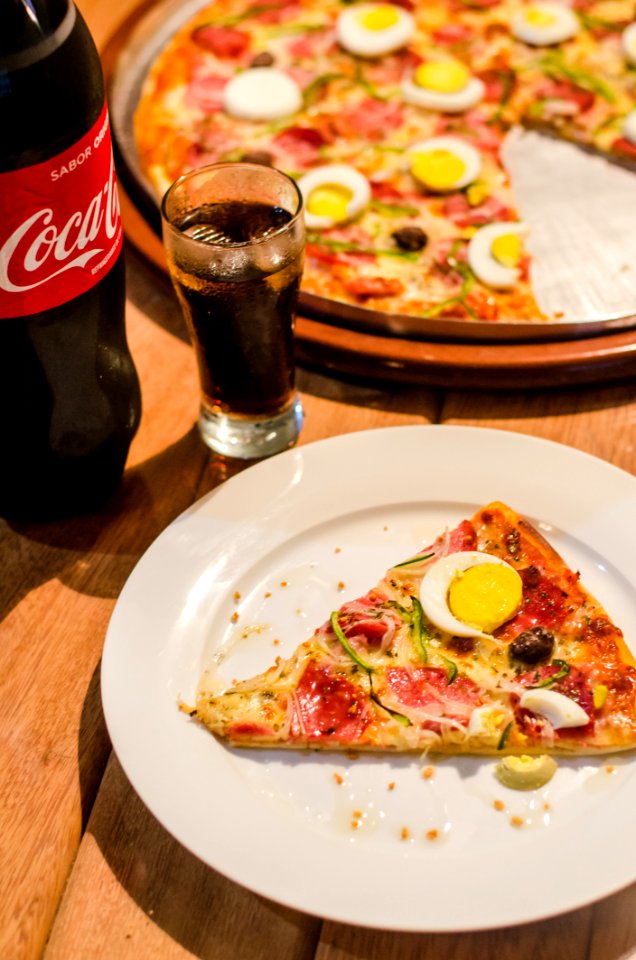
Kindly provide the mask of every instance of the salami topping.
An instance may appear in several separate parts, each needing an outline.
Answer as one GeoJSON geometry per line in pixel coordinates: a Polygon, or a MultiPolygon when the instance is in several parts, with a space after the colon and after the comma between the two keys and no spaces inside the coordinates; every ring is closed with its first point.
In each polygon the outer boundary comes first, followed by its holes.
{"type": "Polygon", "coordinates": [[[372,141],[383,140],[387,132],[398,128],[402,122],[403,113],[401,103],[386,103],[368,97],[352,109],[344,111],[333,120],[334,125],[341,134],[347,136],[362,136],[372,141]]]}
{"type": "Polygon", "coordinates": [[[238,59],[247,51],[250,45],[250,35],[242,30],[213,26],[215,25],[205,25],[194,31],[192,38],[199,47],[209,51],[221,59],[238,59]]]}
{"type": "Polygon", "coordinates": [[[292,725],[292,736],[302,736],[310,742],[330,738],[343,744],[351,744],[360,738],[371,721],[373,716],[367,700],[360,689],[348,680],[346,676],[332,672],[327,666],[310,661],[299,682],[296,693],[297,716],[292,725]]]}

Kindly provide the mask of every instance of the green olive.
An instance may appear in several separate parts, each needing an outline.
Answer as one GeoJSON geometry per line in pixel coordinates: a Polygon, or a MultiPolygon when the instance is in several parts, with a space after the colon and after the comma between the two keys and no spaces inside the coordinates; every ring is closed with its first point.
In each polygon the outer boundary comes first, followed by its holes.
{"type": "Polygon", "coordinates": [[[534,756],[522,755],[505,757],[495,766],[495,776],[506,787],[518,790],[531,790],[544,786],[552,777],[556,771],[557,764],[553,758],[547,755],[534,756]]]}

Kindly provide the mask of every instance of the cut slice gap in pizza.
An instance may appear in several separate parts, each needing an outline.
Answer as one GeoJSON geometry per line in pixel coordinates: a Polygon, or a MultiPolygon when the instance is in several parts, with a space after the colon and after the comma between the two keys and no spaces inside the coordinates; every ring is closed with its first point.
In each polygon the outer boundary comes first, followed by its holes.
{"type": "Polygon", "coordinates": [[[382,751],[429,751],[442,754],[531,755],[548,754],[582,755],[626,749],[636,746],[636,664],[619,628],[542,535],[528,521],[501,502],[487,505],[415,556],[397,563],[369,593],[340,607],[286,660],[280,659],[264,673],[214,693],[202,692],[195,707],[181,706],[217,736],[236,745],[252,747],[382,751]]]}

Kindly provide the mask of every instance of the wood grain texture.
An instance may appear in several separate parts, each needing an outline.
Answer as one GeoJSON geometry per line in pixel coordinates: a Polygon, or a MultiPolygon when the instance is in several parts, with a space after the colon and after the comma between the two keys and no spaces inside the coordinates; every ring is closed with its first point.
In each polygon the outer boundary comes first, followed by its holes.
{"type": "Polygon", "coordinates": [[[479,426],[486,426],[525,433],[566,444],[594,455],[632,473],[636,473],[636,386],[633,380],[623,384],[588,387],[576,387],[562,391],[553,390],[506,392],[495,395],[469,391],[460,391],[447,394],[441,415],[441,422],[479,426]]]}
{"type": "Polygon", "coordinates": [[[109,766],[45,955],[45,960],[133,960],[152,956],[153,960],[183,960],[187,957],[215,960],[299,960],[313,956],[320,921],[276,905],[232,883],[197,860],[167,834],[133,792],[115,758],[109,766]]]}
{"type": "MultiPolygon", "coordinates": [[[[442,935],[393,934],[325,923],[315,960],[441,960],[538,960],[585,960],[590,933],[590,909],[577,911],[549,921],[509,929],[470,934],[464,933],[442,935]]],[[[523,896],[521,872],[515,876],[523,896]]],[[[515,878],[509,878],[509,882],[515,882],[515,878]]]]}
{"type": "Polygon", "coordinates": [[[636,883],[618,894],[600,902],[593,907],[593,922],[588,960],[634,960],[636,956],[636,883]]]}

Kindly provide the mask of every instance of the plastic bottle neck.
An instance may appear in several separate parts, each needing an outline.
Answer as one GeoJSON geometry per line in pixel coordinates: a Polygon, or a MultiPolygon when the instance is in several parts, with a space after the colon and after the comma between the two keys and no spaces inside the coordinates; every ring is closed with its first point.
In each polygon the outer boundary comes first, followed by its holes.
{"type": "Polygon", "coordinates": [[[13,70],[28,66],[47,56],[64,43],[72,31],[76,17],[76,8],[70,0],[0,0],[0,70],[13,70]]]}

